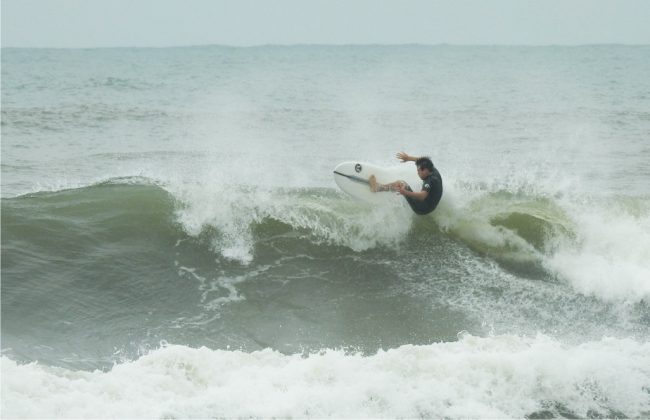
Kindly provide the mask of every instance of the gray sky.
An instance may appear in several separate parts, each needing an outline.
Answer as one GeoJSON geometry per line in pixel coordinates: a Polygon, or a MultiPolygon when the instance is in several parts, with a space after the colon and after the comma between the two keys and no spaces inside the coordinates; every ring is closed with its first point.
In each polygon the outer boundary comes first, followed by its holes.
{"type": "Polygon", "coordinates": [[[431,44],[511,44],[524,45],[620,43],[625,44],[650,44],[650,0],[334,0],[2,0],[2,46],[21,47],[101,47],[124,46],[170,46],[214,44],[243,46],[267,44],[397,44],[408,43],[431,44]]]}

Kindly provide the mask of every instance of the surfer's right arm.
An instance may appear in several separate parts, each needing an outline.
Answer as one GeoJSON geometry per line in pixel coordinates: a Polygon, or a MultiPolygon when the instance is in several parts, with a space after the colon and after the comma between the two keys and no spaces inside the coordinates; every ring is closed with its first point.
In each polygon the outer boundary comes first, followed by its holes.
{"type": "Polygon", "coordinates": [[[404,152],[400,152],[396,154],[396,157],[402,161],[403,162],[413,161],[414,162],[418,160],[420,158],[418,157],[411,156],[404,152]]]}

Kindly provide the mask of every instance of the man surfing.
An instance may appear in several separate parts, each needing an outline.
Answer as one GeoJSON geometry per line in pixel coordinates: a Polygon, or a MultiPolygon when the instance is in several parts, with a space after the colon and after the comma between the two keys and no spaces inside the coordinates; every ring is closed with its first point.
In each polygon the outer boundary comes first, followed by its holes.
{"type": "Polygon", "coordinates": [[[403,162],[413,161],[416,165],[418,175],[423,182],[421,191],[417,192],[413,191],[407,183],[401,180],[386,184],[379,184],[374,175],[371,175],[368,181],[372,192],[391,191],[395,191],[404,196],[406,200],[414,212],[419,215],[425,215],[431,213],[437,206],[442,196],[443,189],[441,176],[429,157],[414,157],[402,152],[398,152],[395,156],[403,162]]]}

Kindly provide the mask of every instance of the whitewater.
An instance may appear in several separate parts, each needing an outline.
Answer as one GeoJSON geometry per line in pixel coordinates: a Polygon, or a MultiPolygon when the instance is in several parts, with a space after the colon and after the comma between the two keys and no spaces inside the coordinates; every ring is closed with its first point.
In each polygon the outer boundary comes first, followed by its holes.
{"type": "Polygon", "coordinates": [[[650,49],[646,46],[520,47],[409,46],[302,46],[85,49],[2,49],[2,302],[1,413],[6,418],[209,418],[213,417],[354,418],[647,418],[650,414],[650,116],[650,49]],[[431,156],[444,181],[444,196],[435,213],[415,216],[400,196],[388,194],[382,206],[359,202],[337,189],[331,170],[342,161],[359,160],[392,167],[410,177],[416,169],[393,158],[398,151],[431,156]]]}

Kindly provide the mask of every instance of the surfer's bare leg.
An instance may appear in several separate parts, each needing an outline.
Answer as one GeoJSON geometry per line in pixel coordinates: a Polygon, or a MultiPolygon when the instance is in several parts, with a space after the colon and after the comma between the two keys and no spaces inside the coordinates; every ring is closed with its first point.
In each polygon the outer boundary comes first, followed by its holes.
{"type": "Polygon", "coordinates": [[[369,182],[370,188],[372,192],[393,191],[397,191],[400,185],[407,186],[406,182],[402,181],[397,181],[387,184],[382,184],[378,183],[375,176],[371,175],[368,182],[369,182]]]}
{"type": "Polygon", "coordinates": [[[375,176],[373,175],[371,175],[368,180],[370,188],[372,192],[378,192],[379,190],[380,185],[378,184],[375,176]]]}

